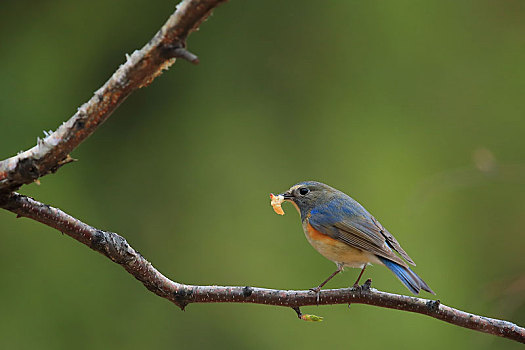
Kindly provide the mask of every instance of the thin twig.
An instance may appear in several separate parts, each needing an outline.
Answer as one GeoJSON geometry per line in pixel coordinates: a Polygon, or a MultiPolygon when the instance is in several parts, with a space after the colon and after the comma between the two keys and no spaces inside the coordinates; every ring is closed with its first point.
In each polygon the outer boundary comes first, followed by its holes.
{"type": "Polygon", "coordinates": [[[0,197],[0,206],[22,217],[27,217],[45,224],[66,234],[124,267],[132,275],[158,296],[168,299],[182,309],[191,303],[251,303],[290,307],[297,312],[298,317],[302,318],[299,306],[359,303],[423,314],[455,325],[525,343],[525,329],[510,322],[476,315],[446,306],[437,301],[383,292],[370,288],[370,281],[357,288],[322,290],[318,301],[315,293],[309,290],[278,290],[252,287],[218,286],[205,286],[187,285],[172,281],[163,275],[142,256],[128,244],[124,238],[115,233],[100,230],[88,225],[58,209],[41,203],[33,199],[13,192],[8,197],[0,197]]]}
{"type": "Polygon", "coordinates": [[[178,5],[176,10],[151,40],[141,49],[134,52],[131,56],[127,56],[127,60],[100,89],[96,91],[91,99],[79,108],[75,114],[54,132],[45,134],[43,139],[38,138],[36,146],[15,156],[0,162],[0,193],[7,193],[18,189],[21,185],[32,183],[40,177],[55,172],[63,165],[69,162],[69,155],[76,147],[96,130],[129,95],[134,91],[149,84],[166,69],[172,65],[177,57],[181,57],[193,63],[197,63],[199,58],[185,49],[187,36],[197,28],[210,14],[212,10],[227,0],[184,0],[178,5]]]}

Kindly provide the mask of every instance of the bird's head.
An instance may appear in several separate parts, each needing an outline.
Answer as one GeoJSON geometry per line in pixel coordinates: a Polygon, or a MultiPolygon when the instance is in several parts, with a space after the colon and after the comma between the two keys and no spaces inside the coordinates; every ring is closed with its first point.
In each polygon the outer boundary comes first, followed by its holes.
{"type": "Polygon", "coordinates": [[[335,189],[325,184],[314,181],[305,181],[294,185],[286,192],[279,194],[283,196],[285,201],[292,202],[301,215],[304,220],[305,215],[317,206],[325,203],[334,197],[338,191],[335,189]]]}

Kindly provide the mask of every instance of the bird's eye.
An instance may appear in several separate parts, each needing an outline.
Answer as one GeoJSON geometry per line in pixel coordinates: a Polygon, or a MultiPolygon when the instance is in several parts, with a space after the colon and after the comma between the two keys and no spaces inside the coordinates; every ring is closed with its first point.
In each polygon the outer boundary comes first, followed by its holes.
{"type": "Polygon", "coordinates": [[[307,188],[300,188],[299,191],[300,195],[304,196],[305,195],[309,193],[311,191],[307,188]]]}

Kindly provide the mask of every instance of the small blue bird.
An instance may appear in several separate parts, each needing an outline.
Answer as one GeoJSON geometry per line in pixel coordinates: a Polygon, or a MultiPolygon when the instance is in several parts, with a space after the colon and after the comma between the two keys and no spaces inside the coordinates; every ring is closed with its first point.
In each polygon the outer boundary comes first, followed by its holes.
{"type": "Polygon", "coordinates": [[[287,191],[279,195],[282,200],[292,202],[300,214],[304,232],[308,241],[317,251],[337,265],[337,270],[318,286],[311,290],[318,294],[324,285],[347,266],[362,269],[354,286],[358,286],[359,281],[365,270],[366,266],[373,263],[383,265],[390,269],[413,294],[418,294],[421,289],[434,294],[431,288],[414,272],[408,267],[407,262],[415,266],[414,262],[397,241],[367,210],[356,201],[347,195],[323,183],[312,181],[306,181],[294,185],[287,191]]]}

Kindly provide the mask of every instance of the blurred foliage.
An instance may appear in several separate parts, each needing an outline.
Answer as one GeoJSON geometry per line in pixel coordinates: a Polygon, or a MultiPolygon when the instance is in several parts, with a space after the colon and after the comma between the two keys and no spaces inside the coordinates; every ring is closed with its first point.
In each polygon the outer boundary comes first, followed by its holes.
{"type": "MultiPolygon", "coordinates": [[[[183,283],[241,285],[294,289],[314,287],[336,267],[313,250],[305,240],[294,208],[284,205],[287,215],[279,218],[269,206],[268,192],[282,191],[300,180],[317,179],[347,192],[368,208],[398,239],[418,264],[416,271],[430,284],[443,304],[525,325],[524,195],[525,185],[525,2],[517,0],[487,1],[262,1],[232,1],[220,7],[187,44],[202,59],[199,67],[181,61],[147,88],[133,94],[98,131],[72,154],[80,160],[43,179],[41,185],[24,186],[21,192],[58,207],[96,227],[119,232],[166,275],[183,283]]],[[[300,322],[292,309],[238,304],[190,305],[185,312],[152,294],[119,267],[71,239],[43,225],[0,210],[0,231],[2,236],[0,347],[7,349],[180,348],[253,349],[400,347],[407,349],[479,348],[518,349],[517,343],[453,326],[420,315],[360,305],[304,308],[303,312],[324,316],[324,323],[300,322]]],[[[43,130],[55,129],[97,90],[130,53],[148,41],[175,8],[176,2],[155,0],[18,1],[0,3],[0,155],[2,159],[33,146],[43,130]]],[[[399,293],[409,293],[385,268],[375,267],[366,271],[376,288],[399,293]]],[[[329,282],[329,287],[350,286],[357,271],[351,270],[329,282]]]]}

